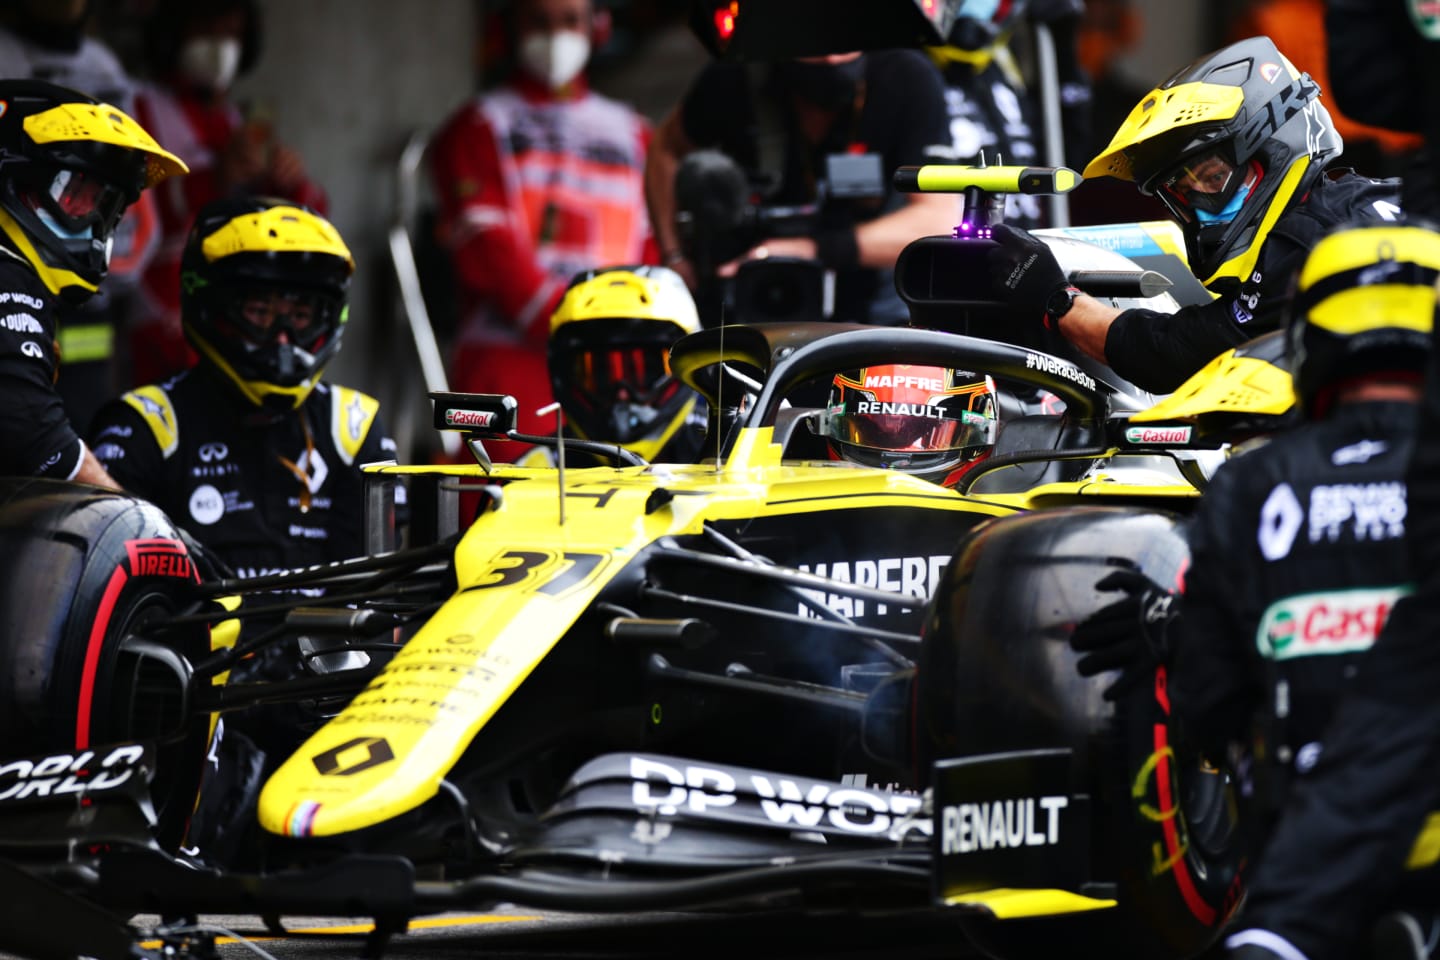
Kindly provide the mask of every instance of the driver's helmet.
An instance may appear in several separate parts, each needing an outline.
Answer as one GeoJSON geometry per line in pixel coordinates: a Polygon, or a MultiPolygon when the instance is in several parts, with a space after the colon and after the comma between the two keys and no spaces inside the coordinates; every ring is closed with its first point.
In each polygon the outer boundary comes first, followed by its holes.
{"type": "Polygon", "coordinates": [[[1086,166],[1085,177],[1110,176],[1135,182],[1143,194],[1158,196],[1183,228],[1191,270],[1208,286],[1227,278],[1242,282],[1250,278],[1269,232],[1292,199],[1305,195],[1330,159],[1340,154],[1342,142],[1320,98],[1320,88],[1309,76],[1298,71],[1267,36],[1243,40],[1189,64],[1149,93],[1135,106],[1108,146],[1086,166]]]}
{"type": "Polygon", "coordinates": [[[914,474],[936,483],[953,484],[977,461],[987,456],[994,448],[998,431],[996,387],[989,376],[940,367],[895,364],[868,367],[836,374],[817,432],[826,437],[833,457],[864,465],[914,474]]]}
{"type": "Polygon", "coordinates": [[[1025,11],[1028,0],[961,0],[956,11],[956,17],[946,38],[946,49],[973,52],[987,50],[1007,43],[1025,11]]]}
{"type": "Polygon", "coordinates": [[[181,262],[181,314],[185,336],[204,362],[218,370],[250,404],[276,414],[299,408],[319,381],[328,362],[338,353],[348,317],[348,290],[355,263],[335,227],[313,210],[284,200],[261,197],[238,197],[214,201],[201,209],[186,242],[181,262]]]}
{"type": "Polygon", "coordinates": [[[1288,331],[1296,397],[1302,411],[1313,417],[1323,417],[1337,388],[1379,374],[1422,377],[1430,348],[1436,303],[1436,280],[1440,273],[1440,233],[1421,225],[1377,222],[1347,225],[1333,230],[1312,249],[1299,272],[1288,331]]]}
{"type": "Polygon", "coordinates": [[[660,266],[628,266],[582,272],[573,279],[552,317],[547,353],[551,384],[571,432],[580,438],[618,444],[648,460],[691,461],[698,453],[703,418],[696,414],[698,395],[670,374],[669,351],[678,339],[701,328],[695,303],[682,278],[675,271],[660,266]]]}
{"type": "Polygon", "coordinates": [[[188,170],[180,159],[163,149],[136,121],[117,108],[70,89],[40,80],[0,80],[0,245],[31,265],[50,292],[70,302],[82,302],[95,292],[108,270],[115,230],[127,206],[137,201],[143,189],[188,170]]]}

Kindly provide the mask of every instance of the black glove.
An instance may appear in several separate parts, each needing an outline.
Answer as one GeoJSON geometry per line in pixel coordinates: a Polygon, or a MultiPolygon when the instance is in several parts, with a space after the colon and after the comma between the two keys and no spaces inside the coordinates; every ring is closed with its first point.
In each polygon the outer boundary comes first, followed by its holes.
{"type": "Polygon", "coordinates": [[[1109,574],[1096,583],[1096,589],[1102,591],[1124,591],[1122,598],[1100,609],[1076,626],[1070,638],[1070,646],[1081,655],[1077,661],[1078,673],[1086,677],[1119,669],[1122,675],[1103,693],[1106,700],[1115,701],[1137,686],[1148,682],[1156,666],[1164,662],[1168,654],[1167,631],[1170,623],[1178,614],[1176,595],[1137,571],[1119,570],[1109,574]]]}
{"type": "Polygon", "coordinates": [[[1026,315],[1044,317],[1052,297],[1069,286],[1068,278],[1045,243],[1024,230],[1003,224],[993,227],[992,237],[999,246],[989,252],[988,259],[994,292],[1026,315]]]}

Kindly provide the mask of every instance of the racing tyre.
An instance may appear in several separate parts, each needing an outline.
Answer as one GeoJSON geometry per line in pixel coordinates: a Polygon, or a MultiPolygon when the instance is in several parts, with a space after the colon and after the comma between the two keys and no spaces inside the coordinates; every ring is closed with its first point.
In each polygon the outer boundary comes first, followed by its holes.
{"type": "Polygon", "coordinates": [[[25,478],[0,478],[0,719],[5,756],[23,756],[87,750],[97,745],[127,741],[150,743],[156,748],[156,774],[150,790],[160,824],[159,841],[170,849],[180,844],[196,796],[208,735],[208,721],[189,711],[190,665],[209,652],[209,633],[205,626],[160,632],[155,627],[190,601],[199,577],[176,528],[158,508],[142,500],[94,487],[25,478]]]}
{"type": "MultiPolygon", "coordinates": [[[[1177,584],[1189,557],[1175,519],[1165,514],[1122,508],[1076,507],[1000,518],[970,532],[943,577],[926,616],[916,692],[916,775],[927,781],[935,760],[1030,750],[1068,749],[1071,794],[1089,796],[1088,896],[1118,901],[1112,908],[1026,920],[967,921],[966,932],[984,952],[1002,958],[1045,955],[1063,942],[1068,956],[1172,958],[1195,955],[1213,941],[1238,900],[1240,848],[1227,779],[1175,740],[1162,668],[1153,681],[1113,705],[1102,697],[1115,675],[1081,678],[1067,640],[1074,625],[1118,597],[1094,590],[1095,583],[1121,565],[1139,569],[1161,584],[1177,584]]],[[[1040,876],[1000,885],[1044,888],[1064,885],[1040,876]]]]}

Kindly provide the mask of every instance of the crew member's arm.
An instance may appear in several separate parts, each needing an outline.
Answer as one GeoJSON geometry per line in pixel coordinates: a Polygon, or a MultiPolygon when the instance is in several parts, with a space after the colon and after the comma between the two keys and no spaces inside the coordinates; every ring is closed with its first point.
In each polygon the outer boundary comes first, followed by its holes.
{"type": "Polygon", "coordinates": [[[5,326],[0,328],[0,386],[6,401],[0,405],[0,473],[86,482],[116,489],[116,485],[79,439],[69,421],[53,382],[59,359],[53,339],[46,332],[42,303],[22,289],[6,294],[10,312],[5,326]]]}
{"type": "Polygon", "coordinates": [[[654,130],[648,148],[644,173],[644,191],[651,226],[662,263],[678,270],[693,285],[693,270],[683,256],[675,223],[676,204],[675,195],[675,176],[683,157],[695,148],[685,133],[682,105],[677,105],[654,130]]]}
{"type": "Polygon", "coordinates": [[[73,479],[77,481],[117,490],[121,489],[120,484],[114,480],[89,448],[82,445],[82,455],[80,465],[73,479]]]}
{"type": "Polygon", "coordinates": [[[115,399],[103,406],[93,418],[88,436],[89,445],[87,454],[98,469],[111,479],[111,485],[151,500],[164,507],[161,497],[164,486],[164,456],[154,432],[145,418],[123,399],[115,399]]]}
{"type": "MultiPolygon", "coordinates": [[[[1215,356],[1273,328],[1273,316],[1284,300],[1262,284],[1257,292],[1234,295],[1167,314],[1142,308],[1120,311],[1086,295],[1077,294],[1068,310],[1058,316],[1058,331],[1085,354],[1109,365],[1115,372],[1143,389],[1159,394],[1173,391],[1215,356]]],[[[1025,320],[1043,320],[1056,293],[1070,282],[1046,244],[1026,231],[1003,224],[993,229],[997,247],[989,256],[996,295],[1006,298],[1025,320]]],[[[1289,276],[1283,271],[1266,271],[1280,277],[1289,276]]]]}

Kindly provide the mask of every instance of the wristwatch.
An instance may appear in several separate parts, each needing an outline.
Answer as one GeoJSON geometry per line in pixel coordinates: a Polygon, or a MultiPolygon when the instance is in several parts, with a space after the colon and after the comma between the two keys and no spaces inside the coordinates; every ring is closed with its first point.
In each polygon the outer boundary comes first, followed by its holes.
{"type": "Polygon", "coordinates": [[[1045,311],[1047,326],[1057,323],[1072,307],[1076,298],[1082,291],[1073,285],[1069,285],[1055,291],[1046,302],[1045,311]]]}

